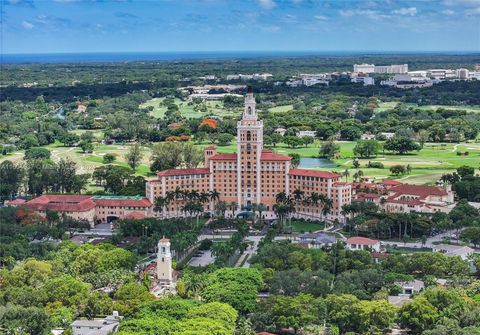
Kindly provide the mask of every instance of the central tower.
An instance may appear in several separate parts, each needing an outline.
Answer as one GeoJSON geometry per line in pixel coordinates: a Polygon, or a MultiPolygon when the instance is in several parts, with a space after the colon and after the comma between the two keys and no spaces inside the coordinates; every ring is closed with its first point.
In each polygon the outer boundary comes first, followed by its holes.
{"type": "Polygon", "coordinates": [[[261,155],[263,147],[263,122],[258,119],[256,112],[256,104],[253,92],[252,87],[248,86],[244,109],[241,120],[237,124],[237,201],[239,208],[261,202],[261,155]]]}

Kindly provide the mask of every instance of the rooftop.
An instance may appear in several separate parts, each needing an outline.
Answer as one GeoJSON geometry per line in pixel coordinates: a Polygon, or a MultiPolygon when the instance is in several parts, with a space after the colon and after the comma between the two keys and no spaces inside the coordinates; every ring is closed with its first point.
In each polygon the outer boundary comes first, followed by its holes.
{"type": "Polygon", "coordinates": [[[170,169],[161,171],[156,174],[160,177],[167,176],[173,176],[188,175],[209,174],[210,172],[208,168],[191,168],[189,169],[170,169]]]}
{"type": "Polygon", "coordinates": [[[43,195],[26,202],[26,206],[34,210],[41,211],[50,210],[59,211],[78,212],[82,212],[90,210],[95,207],[95,202],[91,198],[91,196],[85,195],[43,195]]]}
{"type": "Polygon", "coordinates": [[[351,237],[346,240],[346,243],[349,244],[372,245],[376,245],[375,244],[379,243],[379,241],[364,237],[357,236],[355,237],[351,237]]]}
{"type": "Polygon", "coordinates": [[[315,177],[322,178],[330,179],[341,177],[339,174],[330,172],[328,171],[317,170],[301,169],[290,169],[289,173],[290,175],[301,176],[315,177]]]}

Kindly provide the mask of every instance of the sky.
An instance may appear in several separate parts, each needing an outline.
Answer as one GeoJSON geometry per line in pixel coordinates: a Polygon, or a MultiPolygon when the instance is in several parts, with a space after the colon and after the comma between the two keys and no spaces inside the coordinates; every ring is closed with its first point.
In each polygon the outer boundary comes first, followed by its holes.
{"type": "Polygon", "coordinates": [[[285,0],[1,0],[1,53],[49,53],[118,52],[255,51],[377,51],[387,52],[404,51],[480,51],[480,0],[285,0]]]}

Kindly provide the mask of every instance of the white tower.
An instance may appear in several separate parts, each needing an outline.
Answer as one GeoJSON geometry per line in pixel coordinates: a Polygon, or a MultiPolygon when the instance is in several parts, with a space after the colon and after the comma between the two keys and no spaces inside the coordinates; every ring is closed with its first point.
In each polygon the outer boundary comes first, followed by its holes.
{"type": "Polygon", "coordinates": [[[172,284],[173,280],[172,271],[172,259],[170,249],[170,240],[165,238],[161,238],[158,243],[157,262],[157,277],[158,281],[162,284],[168,285],[172,284]]]}

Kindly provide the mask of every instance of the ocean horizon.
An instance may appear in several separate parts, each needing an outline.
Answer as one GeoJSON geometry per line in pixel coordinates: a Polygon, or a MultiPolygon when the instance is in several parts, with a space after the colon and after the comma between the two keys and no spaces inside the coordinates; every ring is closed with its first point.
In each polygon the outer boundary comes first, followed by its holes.
{"type": "Polygon", "coordinates": [[[172,61],[210,59],[244,58],[267,57],[296,57],[319,56],[339,56],[380,55],[397,55],[420,54],[478,54],[478,51],[460,51],[456,52],[450,51],[425,52],[419,51],[402,52],[388,51],[383,52],[379,51],[226,51],[210,52],[193,51],[189,52],[96,52],[74,53],[65,53],[11,54],[0,54],[0,64],[25,64],[70,63],[94,63],[117,62],[165,61],[172,61]]]}

